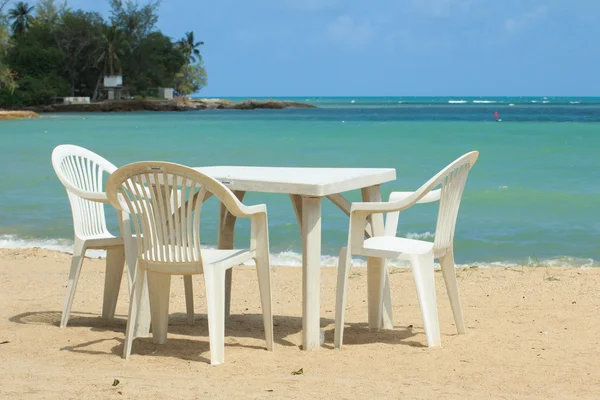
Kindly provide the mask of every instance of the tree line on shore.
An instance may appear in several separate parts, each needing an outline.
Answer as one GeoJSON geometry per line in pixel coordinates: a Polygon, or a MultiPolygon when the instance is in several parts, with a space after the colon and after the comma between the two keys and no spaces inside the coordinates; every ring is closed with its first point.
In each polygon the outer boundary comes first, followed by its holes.
{"type": "Polygon", "coordinates": [[[110,0],[110,13],[107,21],[97,12],[70,9],[66,1],[40,0],[33,6],[24,1],[13,3],[9,0],[0,0],[0,106],[38,105],[51,103],[55,97],[84,96],[96,100],[103,98],[102,84],[104,75],[122,75],[124,85],[131,95],[143,97],[153,96],[158,87],[172,87],[177,95],[187,95],[196,92],[206,85],[207,76],[199,49],[203,42],[196,40],[193,32],[187,32],[183,38],[175,41],[156,28],[160,0],[152,0],[144,5],[130,0],[110,0]]]}

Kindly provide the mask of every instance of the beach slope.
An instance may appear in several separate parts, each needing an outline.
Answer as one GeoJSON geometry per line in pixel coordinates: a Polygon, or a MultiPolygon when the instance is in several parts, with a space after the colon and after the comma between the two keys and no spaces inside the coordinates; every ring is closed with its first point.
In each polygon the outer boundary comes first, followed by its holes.
{"type": "Polygon", "coordinates": [[[210,367],[208,337],[202,275],[194,277],[197,322],[193,327],[186,324],[182,278],[173,277],[169,338],[165,345],[155,345],[150,338],[135,339],[131,360],[121,360],[127,306],[126,283],[124,279],[116,320],[107,323],[100,318],[103,280],[103,260],[85,260],[68,328],[58,329],[70,259],[70,255],[41,249],[0,250],[0,398],[66,399],[235,398],[271,399],[362,398],[443,399],[548,399],[596,399],[600,392],[600,269],[588,268],[460,269],[458,273],[468,333],[457,337],[441,274],[436,274],[443,348],[427,349],[411,273],[405,269],[395,269],[391,275],[396,329],[371,333],[367,327],[366,268],[353,268],[350,277],[345,345],[341,351],[333,350],[335,268],[323,268],[321,322],[325,332],[325,345],[314,352],[301,352],[301,268],[273,267],[273,296],[276,347],[272,354],[265,349],[255,268],[235,268],[231,318],[226,323],[225,365],[210,367]]]}

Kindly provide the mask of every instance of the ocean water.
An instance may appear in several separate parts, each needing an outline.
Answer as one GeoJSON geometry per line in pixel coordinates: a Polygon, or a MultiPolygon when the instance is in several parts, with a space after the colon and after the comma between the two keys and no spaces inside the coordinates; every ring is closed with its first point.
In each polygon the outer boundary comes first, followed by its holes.
{"type": "MultiPolygon", "coordinates": [[[[165,160],[193,166],[224,165],[348,167],[396,167],[397,181],[382,185],[384,199],[394,190],[415,190],[439,170],[467,151],[480,150],[480,157],[468,178],[454,238],[457,264],[488,266],[525,265],[559,265],[600,266],[600,98],[512,97],[407,97],[337,98],[307,97],[290,99],[318,105],[318,109],[256,110],[252,111],[212,110],[178,113],[82,114],[47,114],[39,119],[0,122],[0,247],[46,247],[68,251],[72,243],[72,221],[67,197],[51,166],[50,155],[56,144],[71,143],[91,149],[118,165],[141,160],[165,160]],[[492,115],[497,111],[503,122],[496,122],[492,115]]],[[[286,195],[248,193],[246,204],[267,203],[269,215],[271,248],[274,264],[300,265],[301,242],[292,206],[286,195]]],[[[322,251],[324,265],[335,265],[335,257],[347,238],[348,218],[325,199],[323,211],[322,251]]],[[[399,235],[433,241],[436,206],[431,204],[417,206],[401,214],[399,235]]],[[[213,200],[203,216],[202,241],[207,247],[216,244],[217,207],[213,200]]],[[[236,246],[243,246],[248,239],[248,222],[239,220],[236,230],[236,246]]],[[[115,212],[107,209],[111,229],[117,234],[115,212]]],[[[350,201],[360,200],[358,191],[345,194],[350,201]]]]}

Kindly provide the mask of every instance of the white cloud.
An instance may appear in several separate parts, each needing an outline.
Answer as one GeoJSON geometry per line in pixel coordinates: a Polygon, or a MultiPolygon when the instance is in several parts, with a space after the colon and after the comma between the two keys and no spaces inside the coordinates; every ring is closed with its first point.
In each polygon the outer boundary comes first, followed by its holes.
{"type": "Polygon", "coordinates": [[[408,29],[402,29],[398,30],[392,31],[386,36],[384,44],[389,51],[394,51],[398,49],[409,50],[420,50],[430,51],[447,47],[449,44],[447,38],[438,36],[434,37],[421,36],[408,29]]]}
{"type": "Polygon", "coordinates": [[[359,22],[347,15],[342,15],[330,23],[327,28],[329,38],[336,43],[350,50],[356,50],[361,49],[370,43],[374,36],[373,25],[368,21],[359,22]]]}
{"type": "Polygon", "coordinates": [[[336,7],[341,4],[341,0],[283,0],[283,4],[286,8],[296,10],[313,12],[318,11],[337,8],[336,7]]]}
{"type": "Polygon", "coordinates": [[[548,10],[546,6],[539,6],[534,10],[528,12],[516,17],[509,18],[505,20],[504,25],[505,30],[511,32],[515,32],[528,27],[540,20],[545,19],[548,13],[548,10]]]}
{"type": "Polygon", "coordinates": [[[486,0],[412,0],[412,6],[421,12],[439,18],[449,17],[453,15],[464,15],[472,13],[478,9],[482,9],[479,7],[488,1],[486,0]]]}

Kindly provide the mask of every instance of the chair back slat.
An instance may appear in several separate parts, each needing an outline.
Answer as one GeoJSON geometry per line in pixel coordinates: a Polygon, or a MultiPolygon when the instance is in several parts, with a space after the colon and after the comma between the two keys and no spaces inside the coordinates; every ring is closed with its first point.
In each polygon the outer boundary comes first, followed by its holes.
{"type": "Polygon", "coordinates": [[[456,223],[461,200],[472,162],[466,162],[455,165],[439,178],[439,182],[441,185],[441,190],[439,207],[434,245],[435,252],[444,250],[452,246],[453,242],[456,223]]]}
{"type": "Polygon", "coordinates": [[[441,254],[453,245],[454,234],[459,208],[469,171],[475,163],[479,155],[479,151],[473,151],[463,155],[440,171],[411,195],[411,201],[415,204],[433,190],[440,188],[440,197],[434,244],[434,250],[436,254],[441,254]]]}
{"type": "Polygon", "coordinates": [[[216,194],[221,201],[224,192],[226,196],[234,196],[232,192],[214,179],[192,169],[181,165],[163,162],[138,162],[121,167],[111,175],[107,183],[107,195],[112,205],[129,213],[137,238],[138,258],[145,262],[171,264],[191,264],[201,272],[202,265],[200,227],[202,206],[209,194],[216,194]],[[213,191],[218,188],[218,194],[213,191]]]}
{"type": "Polygon", "coordinates": [[[93,193],[103,193],[103,175],[111,173],[117,169],[113,164],[96,154],[86,149],[71,145],[60,145],[55,148],[52,155],[52,161],[54,169],[59,179],[64,185],[68,195],[72,211],[75,234],[80,238],[93,237],[109,234],[106,226],[105,213],[103,204],[80,197],[72,189],[93,193]]]}

